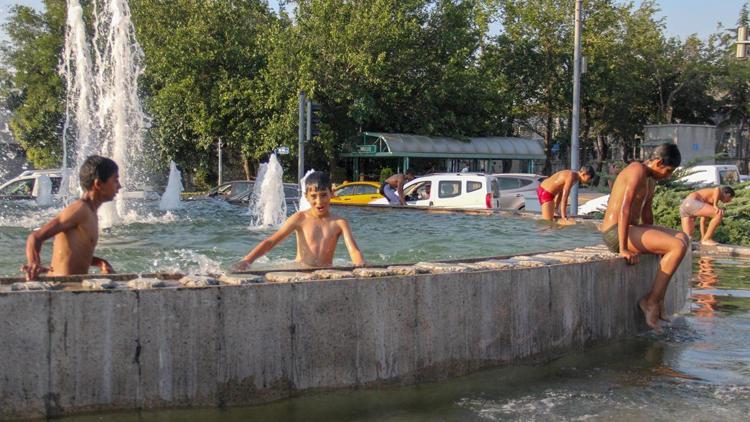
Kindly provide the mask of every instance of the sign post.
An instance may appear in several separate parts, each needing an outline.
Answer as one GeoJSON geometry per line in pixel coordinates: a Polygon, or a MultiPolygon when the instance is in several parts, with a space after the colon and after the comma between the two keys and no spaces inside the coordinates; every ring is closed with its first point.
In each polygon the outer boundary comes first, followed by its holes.
{"type": "Polygon", "coordinates": [[[305,110],[306,106],[305,101],[306,95],[302,90],[299,95],[299,114],[298,141],[298,180],[301,180],[304,176],[305,172],[304,167],[304,147],[305,137],[306,133],[305,128],[306,121],[305,116],[305,110]]]}

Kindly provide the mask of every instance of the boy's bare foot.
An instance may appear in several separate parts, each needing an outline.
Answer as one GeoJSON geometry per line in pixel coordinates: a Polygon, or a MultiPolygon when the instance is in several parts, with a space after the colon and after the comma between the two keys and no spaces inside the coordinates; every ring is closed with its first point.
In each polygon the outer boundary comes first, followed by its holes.
{"type": "Polygon", "coordinates": [[[658,304],[649,304],[644,297],[639,302],[639,307],[645,316],[645,320],[648,326],[658,333],[661,333],[661,327],[659,322],[660,310],[658,304]]]}
{"type": "Polygon", "coordinates": [[[714,241],[709,239],[710,240],[703,240],[700,242],[702,245],[713,246],[718,245],[718,242],[714,241]]]}

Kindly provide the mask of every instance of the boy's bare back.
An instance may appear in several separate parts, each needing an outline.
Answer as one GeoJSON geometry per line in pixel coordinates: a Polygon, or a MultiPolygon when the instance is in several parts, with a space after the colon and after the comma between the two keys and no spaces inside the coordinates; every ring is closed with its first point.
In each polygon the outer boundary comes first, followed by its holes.
{"type": "MultiPolygon", "coordinates": [[[[653,197],[655,188],[655,180],[649,177],[645,165],[639,162],[633,162],[624,169],[618,176],[613,185],[601,230],[605,231],[614,225],[619,223],[623,205],[629,205],[630,212],[624,214],[629,214],[629,224],[640,224],[644,219],[644,211],[650,216],[651,211],[650,202],[653,197]],[[629,191],[633,194],[632,199],[629,204],[625,204],[624,198],[629,191]]],[[[652,224],[652,221],[643,221],[646,224],[652,224]]]]}
{"type": "Polygon", "coordinates": [[[695,199],[709,204],[713,204],[716,200],[719,195],[719,189],[715,187],[709,188],[704,188],[690,193],[686,198],[695,199]]]}
{"type": "Polygon", "coordinates": [[[577,181],[576,172],[572,170],[561,170],[544,180],[541,184],[542,188],[554,196],[561,192],[567,184],[569,186],[573,184],[577,181]]]}
{"type": "Polygon", "coordinates": [[[50,275],[86,274],[91,264],[98,239],[98,219],[95,211],[82,200],[77,200],[66,208],[56,217],[66,229],[54,236],[51,269],[50,275]]]}

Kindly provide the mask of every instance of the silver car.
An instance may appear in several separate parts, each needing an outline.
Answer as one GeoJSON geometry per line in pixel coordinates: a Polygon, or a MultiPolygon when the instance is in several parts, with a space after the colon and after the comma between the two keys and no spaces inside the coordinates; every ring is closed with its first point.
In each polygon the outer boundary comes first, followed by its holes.
{"type": "Polygon", "coordinates": [[[499,184],[500,196],[500,209],[521,210],[525,209],[526,199],[534,200],[538,197],[536,192],[539,185],[546,177],[541,175],[521,173],[505,173],[501,174],[494,174],[492,175],[499,184]]]}

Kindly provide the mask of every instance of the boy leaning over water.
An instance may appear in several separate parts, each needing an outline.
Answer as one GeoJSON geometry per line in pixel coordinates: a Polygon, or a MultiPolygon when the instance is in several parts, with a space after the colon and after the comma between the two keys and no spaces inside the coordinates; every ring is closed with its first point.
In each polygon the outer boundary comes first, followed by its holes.
{"type": "Polygon", "coordinates": [[[612,252],[618,253],[626,259],[629,264],[637,264],[639,253],[662,255],[659,265],[659,270],[653,282],[650,292],[639,301],[638,305],[644,314],[647,325],[660,332],[659,320],[666,320],[663,314],[664,297],[670,280],[683,258],[691,241],[685,233],[653,225],[652,202],[656,180],[667,179],[681,162],[681,156],[676,144],[663,144],[656,148],[649,159],[644,162],[632,162],[617,177],[614,183],[601,229],[605,243],[612,252]]]}
{"type": "Polygon", "coordinates": [[[734,190],[728,186],[722,186],[722,187],[708,188],[701,189],[690,193],[682,202],[679,209],[683,231],[690,237],[695,229],[695,219],[700,216],[701,243],[707,245],[714,245],[717,243],[712,240],[713,235],[718,227],[723,218],[723,210],[718,207],[718,202],[729,203],[734,198],[735,194],[734,190]],[[711,220],[706,230],[705,223],[705,217],[710,217],[711,220]]]}
{"type": "Polygon", "coordinates": [[[327,173],[317,171],[309,174],[305,180],[305,196],[311,207],[307,210],[297,212],[288,219],[276,233],[261,242],[240,261],[233,266],[233,271],[240,271],[247,268],[256,260],[270,251],[293,232],[296,234],[297,246],[296,261],[306,266],[313,267],[324,267],[331,266],[339,237],[343,236],[346,247],[355,266],[364,266],[366,263],[361,252],[354,239],[348,222],[343,218],[330,214],[330,202],[332,195],[332,183],[327,173]]]}
{"type": "Polygon", "coordinates": [[[86,158],[79,172],[80,185],[84,192],[81,198],[68,205],[54,218],[28,236],[26,248],[27,264],[22,267],[22,271],[26,273],[26,280],[36,280],[40,273],[47,272],[53,275],[87,274],[90,266],[100,267],[101,273],[107,274],[115,272],[112,267],[106,260],[93,256],[98,239],[98,223],[97,210],[105,202],[112,201],[120,188],[118,169],[117,163],[108,158],[93,155],[86,158]],[[47,268],[42,266],[40,260],[40,252],[43,242],[54,236],[51,267],[47,268]]]}

